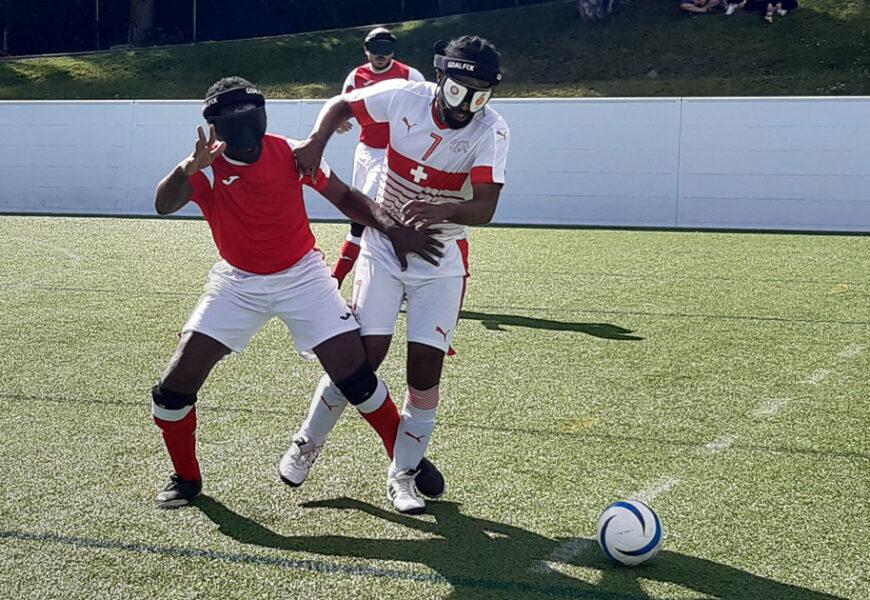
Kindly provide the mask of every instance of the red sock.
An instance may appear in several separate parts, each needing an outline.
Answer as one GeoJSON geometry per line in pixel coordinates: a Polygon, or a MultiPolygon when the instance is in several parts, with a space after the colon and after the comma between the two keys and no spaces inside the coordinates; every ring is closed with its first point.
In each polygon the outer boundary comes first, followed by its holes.
{"type": "Polygon", "coordinates": [[[393,456],[393,450],[395,443],[400,420],[400,416],[396,406],[389,395],[381,406],[371,413],[360,413],[375,430],[380,435],[388,455],[391,459],[393,456]]]}
{"type": "Polygon", "coordinates": [[[162,431],[163,438],[165,443],[176,473],[185,480],[202,480],[201,474],[195,451],[196,410],[195,406],[184,418],[178,421],[166,421],[154,417],[154,421],[162,431]]]}
{"type": "Polygon", "coordinates": [[[341,247],[340,252],[340,256],[333,268],[332,275],[338,282],[338,286],[341,287],[343,280],[352,269],[360,253],[360,246],[350,240],[346,240],[341,247]]]}

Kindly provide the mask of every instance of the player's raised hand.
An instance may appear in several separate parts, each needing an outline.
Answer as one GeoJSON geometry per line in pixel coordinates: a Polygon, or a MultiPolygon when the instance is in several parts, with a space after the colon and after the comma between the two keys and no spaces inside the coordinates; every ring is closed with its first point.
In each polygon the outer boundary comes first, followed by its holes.
{"type": "Polygon", "coordinates": [[[403,224],[409,227],[420,228],[429,227],[436,224],[447,222],[452,214],[452,207],[448,204],[434,204],[416,200],[407,202],[403,205],[402,210],[403,224]]]}
{"type": "Polygon", "coordinates": [[[324,149],[324,144],[318,138],[310,137],[297,145],[293,152],[296,160],[298,173],[303,176],[311,176],[312,182],[316,183],[315,178],[320,165],[324,149]]]}
{"type": "Polygon", "coordinates": [[[185,174],[189,176],[204,168],[210,166],[217,157],[223,153],[226,148],[226,142],[217,142],[214,125],[209,125],[209,137],[207,140],[202,126],[197,126],[198,139],[195,146],[195,150],[185,162],[183,169],[185,174]]]}
{"type": "Polygon", "coordinates": [[[415,229],[397,224],[393,227],[388,228],[385,232],[390,240],[403,271],[407,269],[407,255],[412,253],[417,254],[436,267],[439,263],[438,259],[443,256],[443,243],[433,237],[434,232],[428,229],[421,228],[415,229]]]}

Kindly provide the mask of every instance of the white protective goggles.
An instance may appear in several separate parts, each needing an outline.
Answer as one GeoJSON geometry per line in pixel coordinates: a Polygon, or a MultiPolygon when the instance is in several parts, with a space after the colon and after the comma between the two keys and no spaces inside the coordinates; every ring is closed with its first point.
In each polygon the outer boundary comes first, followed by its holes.
{"type": "Polygon", "coordinates": [[[475,113],[483,109],[490,99],[492,92],[491,88],[483,90],[472,88],[459,83],[447,76],[446,76],[442,87],[445,102],[448,107],[452,109],[456,109],[466,102],[468,103],[470,112],[475,113]]]}

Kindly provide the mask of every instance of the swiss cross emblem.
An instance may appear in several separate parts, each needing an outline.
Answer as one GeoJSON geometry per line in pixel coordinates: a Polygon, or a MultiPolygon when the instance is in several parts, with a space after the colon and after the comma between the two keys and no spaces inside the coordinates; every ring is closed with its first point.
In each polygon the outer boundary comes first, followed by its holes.
{"type": "Polygon", "coordinates": [[[428,175],[422,165],[417,165],[417,167],[410,170],[410,174],[413,178],[414,183],[419,183],[427,179],[428,175]]]}

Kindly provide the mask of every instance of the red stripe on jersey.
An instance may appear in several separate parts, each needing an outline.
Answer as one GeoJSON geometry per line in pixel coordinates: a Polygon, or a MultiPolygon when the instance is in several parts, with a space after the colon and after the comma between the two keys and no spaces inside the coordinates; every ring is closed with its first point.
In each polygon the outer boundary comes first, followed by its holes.
{"type": "Polygon", "coordinates": [[[404,193],[398,188],[394,187],[396,186],[385,185],[383,192],[385,197],[399,201],[410,201],[415,200],[419,198],[418,196],[414,196],[404,193]]]}
{"type": "MultiPolygon", "coordinates": [[[[470,277],[469,264],[469,245],[467,239],[461,239],[457,241],[465,270],[465,275],[463,278],[463,283],[460,302],[460,313],[463,306],[467,290],[468,277],[470,277]]],[[[455,356],[456,352],[451,344],[446,355],[451,356],[455,356]]]]}
{"type": "Polygon", "coordinates": [[[365,125],[362,129],[359,141],[371,148],[383,149],[387,147],[389,143],[389,133],[390,131],[388,123],[382,123],[378,122],[365,125]]]}
{"type": "MultiPolygon", "coordinates": [[[[373,71],[370,62],[355,68],[353,76],[353,89],[360,89],[379,82],[392,79],[399,79],[408,80],[410,75],[410,67],[394,59],[389,68],[381,72],[373,71]]],[[[361,124],[359,141],[372,148],[385,149],[389,143],[389,124],[371,121],[363,122],[358,120],[361,124]]]]}
{"type": "Polygon", "coordinates": [[[369,125],[375,122],[366,108],[364,100],[357,100],[350,103],[353,114],[361,126],[369,125]]]}
{"type": "Polygon", "coordinates": [[[493,172],[493,168],[490,166],[476,166],[471,169],[470,175],[472,184],[479,183],[494,183],[493,172]]]}
{"type": "Polygon", "coordinates": [[[468,173],[456,173],[439,170],[431,166],[421,164],[399,153],[394,148],[388,147],[386,163],[389,170],[401,177],[422,187],[452,191],[460,191],[468,177],[468,173]]]}
{"type": "Polygon", "coordinates": [[[439,193],[435,193],[427,189],[415,190],[402,183],[401,180],[395,177],[391,177],[389,171],[385,180],[388,185],[392,185],[398,192],[404,191],[413,194],[417,197],[424,195],[432,199],[436,198],[440,199],[464,201],[466,198],[462,196],[458,195],[439,193]]]}
{"type": "MultiPolygon", "coordinates": [[[[456,241],[459,248],[465,270],[465,277],[470,277],[469,264],[469,245],[467,239],[461,239],[456,241]]],[[[465,288],[465,284],[463,284],[463,298],[464,300],[465,288]]]]}

